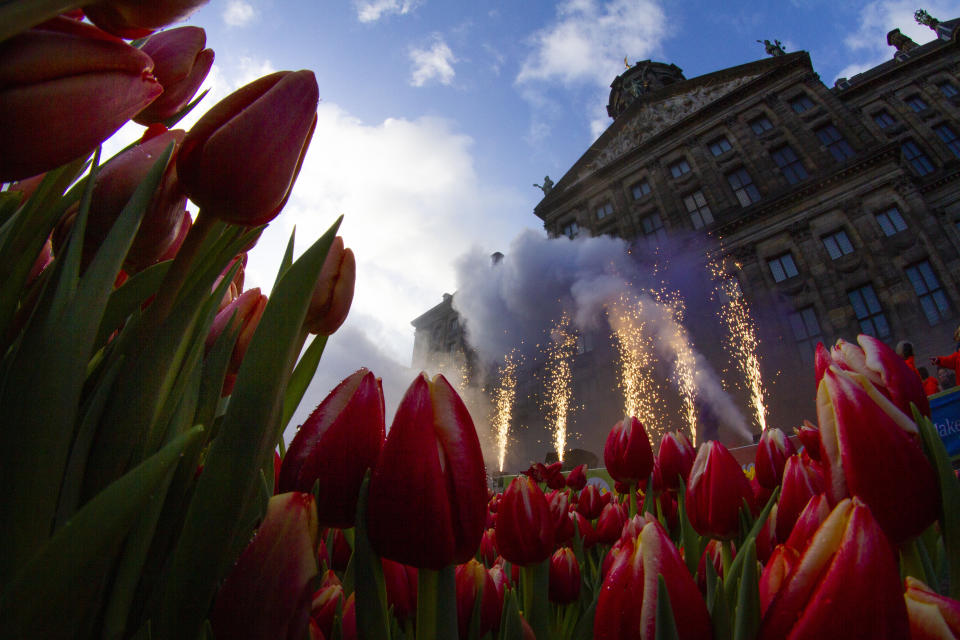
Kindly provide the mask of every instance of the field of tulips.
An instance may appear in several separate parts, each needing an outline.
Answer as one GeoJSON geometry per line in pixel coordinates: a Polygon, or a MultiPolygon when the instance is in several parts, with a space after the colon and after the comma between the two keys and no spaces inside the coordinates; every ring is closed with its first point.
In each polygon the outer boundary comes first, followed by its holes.
{"type": "Polygon", "coordinates": [[[324,345],[348,314],[355,281],[353,254],[336,235],[338,222],[296,259],[292,237],[270,294],[244,287],[245,253],[286,202],[314,131],[319,91],[311,71],[284,71],[260,78],[213,105],[188,131],[173,128],[204,96],[194,97],[214,58],[197,26],[155,31],[182,18],[205,0],[103,0],[82,6],[69,0],[16,0],[0,6],[0,329],[0,638],[194,639],[198,638],[434,640],[609,639],[960,638],[960,485],[933,426],[920,381],[887,345],[867,336],[817,351],[816,421],[795,428],[801,451],[778,429],[764,431],[750,478],[723,445],[669,433],[653,448],[641,422],[629,416],[611,428],[603,459],[617,490],[601,493],[581,468],[534,464],[501,494],[491,493],[474,422],[455,389],[441,376],[418,375],[401,400],[388,431],[381,380],[362,368],[339,384],[298,429],[288,449],[282,436],[321,360],[324,345]],[[141,139],[106,161],[99,146],[129,119],[146,127],[141,139]]]}

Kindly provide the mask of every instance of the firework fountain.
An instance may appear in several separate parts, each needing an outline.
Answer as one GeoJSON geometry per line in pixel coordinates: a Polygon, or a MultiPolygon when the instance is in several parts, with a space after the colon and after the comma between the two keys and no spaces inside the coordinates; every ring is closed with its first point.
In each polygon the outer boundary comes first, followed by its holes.
{"type": "Polygon", "coordinates": [[[551,331],[550,340],[547,346],[546,399],[546,410],[548,417],[548,423],[553,425],[553,442],[558,458],[562,463],[566,447],[568,414],[572,395],[572,385],[571,362],[576,346],[576,336],[571,330],[569,316],[565,312],[551,331]]]}
{"type": "Polygon", "coordinates": [[[511,420],[516,393],[516,375],[518,363],[518,355],[515,349],[505,356],[504,362],[499,369],[499,382],[494,394],[494,415],[493,424],[497,450],[499,471],[503,472],[506,453],[509,441],[509,433],[511,420]]]}

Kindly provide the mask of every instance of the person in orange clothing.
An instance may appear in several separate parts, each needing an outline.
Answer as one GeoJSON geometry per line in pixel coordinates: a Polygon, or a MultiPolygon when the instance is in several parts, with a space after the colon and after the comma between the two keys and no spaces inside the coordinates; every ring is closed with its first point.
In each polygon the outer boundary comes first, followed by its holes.
{"type": "Polygon", "coordinates": [[[953,338],[956,344],[956,350],[950,355],[931,358],[931,362],[935,365],[946,368],[953,369],[957,382],[960,383],[960,326],[958,326],[954,333],[953,338]]]}
{"type": "Polygon", "coordinates": [[[914,349],[912,343],[907,341],[901,341],[896,346],[895,351],[906,363],[910,369],[920,377],[922,378],[916,366],[915,362],[914,349]]]}
{"type": "Polygon", "coordinates": [[[941,391],[939,382],[936,378],[930,375],[926,367],[919,367],[918,371],[923,383],[924,393],[929,396],[941,391]]]}

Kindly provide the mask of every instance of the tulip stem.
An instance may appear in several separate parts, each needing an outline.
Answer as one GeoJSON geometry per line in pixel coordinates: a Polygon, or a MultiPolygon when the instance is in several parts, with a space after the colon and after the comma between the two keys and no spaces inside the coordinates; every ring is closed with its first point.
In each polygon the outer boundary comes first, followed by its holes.
{"type": "Polygon", "coordinates": [[[418,581],[416,635],[416,640],[429,640],[437,637],[437,594],[439,575],[437,571],[419,567],[417,575],[418,581]]]}
{"type": "Polygon", "coordinates": [[[545,560],[536,564],[521,567],[521,579],[523,583],[524,616],[534,632],[536,638],[549,638],[549,624],[550,612],[548,599],[549,577],[549,557],[545,560]]]}
{"type": "Polygon", "coordinates": [[[637,494],[637,483],[629,483],[628,487],[629,489],[629,515],[631,519],[638,514],[637,494]]]}
{"type": "Polygon", "coordinates": [[[721,540],[720,543],[722,564],[724,573],[722,574],[725,581],[730,575],[730,569],[732,562],[731,547],[732,541],[727,541],[721,540]]]}
{"type": "Polygon", "coordinates": [[[88,3],[77,0],[30,0],[30,1],[4,3],[0,8],[0,41],[4,40],[49,19],[88,3]]]}

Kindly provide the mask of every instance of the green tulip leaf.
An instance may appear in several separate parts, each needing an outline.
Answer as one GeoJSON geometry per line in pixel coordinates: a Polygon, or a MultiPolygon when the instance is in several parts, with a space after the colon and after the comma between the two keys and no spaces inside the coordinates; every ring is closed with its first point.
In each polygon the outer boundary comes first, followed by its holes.
{"type": "Polygon", "coordinates": [[[0,627],[7,637],[73,638],[86,615],[84,594],[104,580],[111,564],[110,559],[141,515],[156,497],[155,492],[175,466],[184,448],[203,431],[201,427],[195,427],[171,442],[159,452],[113,483],[76,513],[74,517],[27,560],[0,595],[0,627]],[[56,615],[51,615],[51,603],[56,603],[56,615]]]}
{"type": "Polygon", "coordinates": [[[291,233],[290,237],[280,264],[278,268],[277,275],[274,284],[274,290],[276,288],[283,276],[292,264],[293,260],[294,252],[296,228],[294,227],[291,233]]]}
{"type": "Polygon", "coordinates": [[[702,553],[701,540],[688,518],[685,506],[685,484],[682,478],[680,480],[681,486],[677,493],[681,541],[684,551],[684,557],[685,563],[692,576],[696,576],[699,560],[702,553]]]}
{"type": "Polygon", "coordinates": [[[361,486],[357,508],[354,548],[353,554],[355,582],[355,599],[358,637],[390,639],[390,617],[388,613],[385,583],[381,561],[372,548],[367,534],[366,525],[367,501],[370,474],[369,470],[361,486]]]}
{"type": "Polygon", "coordinates": [[[312,341],[300,358],[288,384],[284,398],[283,411],[281,422],[285,430],[299,405],[315,373],[321,359],[328,337],[317,335],[312,341]]]}
{"type": "Polygon", "coordinates": [[[584,610],[583,614],[578,621],[571,636],[571,640],[589,640],[593,638],[595,614],[599,592],[594,594],[591,604],[584,610]]]}
{"type": "Polygon", "coordinates": [[[166,274],[170,265],[169,260],[151,266],[132,276],[121,286],[112,292],[105,308],[95,344],[100,345],[104,344],[112,332],[121,327],[128,317],[137,312],[141,307],[156,291],[166,274]]]}
{"type": "Polygon", "coordinates": [[[168,129],[172,129],[202,101],[210,91],[209,87],[201,93],[178,112],[163,121],[163,125],[168,129]]]}
{"type": "MultiPolygon", "coordinates": [[[[516,589],[509,589],[505,593],[498,640],[523,640],[522,625],[520,618],[520,613],[516,595],[516,589]]],[[[593,636],[586,635],[585,640],[593,636]]]]}
{"type": "Polygon", "coordinates": [[[655,640],[679,640],[678,632],[671,605],[668,591],[663,576],[658,574],[657,579],[657,603],[656,612],[655,635],[655,640]]]}
{"type": "Polygon", "coordinates": [[[235,388],[218,434],[212,442],[192,499],[188,507],[178,545],[173,553],[162,599],[162,611],[158,626],[158,637],[171,639],[195,636],[199,631],[217,586],[235,560],[229,551],[250,534],[243,519],[245,507],[256,491],[257,474],[273,450],[279,434],[283,395],[299,351],[299,336],[315,283],[339,225],[339,221],[296,261],[284,275],[270,299],[251,341],[237,377],[235,388]]]}
{"type": "Polygon", "coordinates": [[[83,275],[79,277],[81,252],[89,199],[88,189],[76,219],[66,255],[55,263],[52,280],[39,301],[35,319],[25,332],[10,369],[18,374],[7,381],[0,397],[0,411],[8,423],[18,428],[0,431],[0,445],[6,451],[17,451],[0,468],[0,477],[5,488],[0,499],[0,576],[9,575],[16,566],[32,555],[50,536],[50,525],[54,522],[60,485],[67,463],[88,365],[103,312],[117,274],[136,233],[148,203],[158,184],[172,152],[171,144],[159,158],[124,208],[83,275]]]}
{"type": "MultiPolygon", "coordinates": [[[[960,483],[954,473],[944,445],[933,423],[926,417],[921,415],[914,405],[913,409],[914,419],[918,426],[926,455],[930,459],[938,479],[941,500],[939,517],[946,558],[947,570],[949,581],[949,597],[960,600],[960,483]]],[[[936,588],[935,584],[930,587],[936,588]]]]}
{"type": "Polygon", "coordinates": [[[757,568],[758,563],[755,543],[751,539],[740,550],[739,555],[745,556],[744,567],[739,582],[738,597],[735,612],[735,617],[733,635],[734,640],[752,640],[756,637],[760,623],[759,578],[757,568]]]}
{"type": "MultiPolygon", "coordinates": [[[[735,589],[744,568],[746,554],[738,553],[731,564],[729,573],[724,575],[724,588],[728,602],[734,603],[736,594],[735,589]]],[[[754,544],[759,533],[780,495],[780,487],[778,486],[773,491],[766,505],[754,522],[752,527],[745,538],[741,548],[745,548],[747,545],[754,544]]]]}

